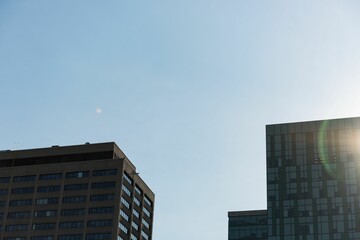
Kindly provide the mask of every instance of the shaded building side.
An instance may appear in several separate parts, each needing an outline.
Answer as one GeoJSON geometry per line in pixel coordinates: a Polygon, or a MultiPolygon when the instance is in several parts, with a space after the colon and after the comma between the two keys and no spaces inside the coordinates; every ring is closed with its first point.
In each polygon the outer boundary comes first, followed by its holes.
{"type": "Polygon", "coordinates": [[[257,210],[255,211],[238,211],[228,212],[228,240],[267,240],[267,210],[257,210]]]}

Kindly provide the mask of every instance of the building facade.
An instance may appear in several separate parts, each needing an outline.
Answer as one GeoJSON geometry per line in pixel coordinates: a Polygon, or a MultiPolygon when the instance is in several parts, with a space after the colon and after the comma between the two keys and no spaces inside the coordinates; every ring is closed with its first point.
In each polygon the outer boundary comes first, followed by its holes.
{"type": "Polygon", "coordinates": [[[267,160],[267,194],[268,216],[268,240],[339,240],[360,239],[360,118],[349,118],[341,119],[270,125],[266,126],[267,160]]]}
{"type": "MultiPolygon", "coordinates": [[[[266,126],[267,185],[267,214],[268,240],[360,240],[360,118],[348,118],[344,119],[336,119],[293,123],[275,124],[266,126]]],[[[231,218],[229,214],[229,239],[233,239],[230,234],[233,230],[230,225],[231,218]]],[[[241,235],[247,234],[237,233],[241,235]]]]}
{"type": "Polygon", "coordinates": [[[229,240],[267,240],[267,210],[257,210],[255,211],[238,211],[228,212],[228,216],[229,220],[228,225],[229,226],[228,237],[229,240]]]}
{"type": "Polygon", "coordinates": [[[61,147],[55,146],[48,148],[0,152],[0,239],[7,240],[96,240],[100,239],[125,240],[152,239],[152,230],[154,210],[154,193],[138,175],[135,167],[115,143],[100,143],[61,147]]]}

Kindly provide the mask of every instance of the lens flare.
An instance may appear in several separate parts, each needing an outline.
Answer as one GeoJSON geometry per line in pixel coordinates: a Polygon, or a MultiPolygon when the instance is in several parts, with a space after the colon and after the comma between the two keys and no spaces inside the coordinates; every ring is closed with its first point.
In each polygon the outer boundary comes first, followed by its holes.
{"type": "Polygon", "coordinates": [[[333,177],[335,177],[336,173],[334,168],[331,163],[330,165],[329,158],[330,158],[328,148],[327,140],[327,136],[329,124],[330,122],[328,120],[322,121],[319,129],[318,138],[318,144],[320,161],[328,174],[333,177]]]}

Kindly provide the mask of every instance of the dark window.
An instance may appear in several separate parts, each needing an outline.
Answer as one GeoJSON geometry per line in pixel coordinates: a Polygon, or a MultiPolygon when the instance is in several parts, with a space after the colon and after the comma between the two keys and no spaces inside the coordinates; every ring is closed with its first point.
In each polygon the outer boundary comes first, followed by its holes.
{"type": "Polygon", "coordinates": [[[89,175],[89,171],[79,171],[75,172],[72,172],[66,173],[66,178],[77,178],[88,177],[89,175]]]}
{"type": "Polygon", "coordinates": [[[61,229],[68,228],[82,228],[83,226],[83,221],[73,221],[71,222],[60,222],[59,228],[60,227],[61,229]]]}
{"type": "Polygon", "coordinates": [[[25,176],[15,176],[13,181],[16,182],[28,182],[35,181],[36,177],[36,175],[29,175],[25,176]]]}
{"type": "Polygon", "coordinates": [[[104,188],[115,188],[116,184],[116,182],[96,182],[91,184],[91,188],[95,189],[104,188]]]}
{"type": "Polygon", "coordinates": [[[54,180],[61,179],[62,177],[62,173],[55,173],[51,174],[42,174],[39,176],[39,180],[54,180]]]}
{"type": "Polygon", "coordinates": [[[44,186],[38,187],[37,191],[40,192],[53,192],[60,191],[60,185],[57,185],[53,186],[44,186]]]}
{"type": "Polygon", "coordinates": [[[26,231],[28,229],[28,225],[24,224],[19,224],[15,225],[7,225],[5,229],[5,231],[26,231]]]}
{"type": "Polygon", "coordinates": [[[10,181],[10,177],[0,177],[0,183],[9,183],[10,181]]]}
{"type": "Polygon", "coordinates": [[[5,237],[4,240],[25,240],[28,238],[24,237],[5,237]]]}
{"type": "Polygon", "coordinates": [[[6,195],[8,193],[8,189],[0,189],[0,195],[6,195]]]}
{"type": "Polygon", "coordinates": [[[56,216],[57,214],[57,210],[45,210],[41,211],[35,211],[34,213],[34,217],[47,217],[56,216]]]}
{"type": "Polygon", "coordinates": [[[71,197],[64,197],[63,199],[63,203],[70,203],[81,202],[85,202],[86,200],[86,196],[73,196],[71,197]]]}
{"type": "Polygon", "coordinates": [[[25,194],[32,193],[34,192],[34,188],[32,187],[28,187],[24,188],[13,188],[11,192],[13,193],[11,194],[25,194]]]}
{"type": "Polygon", "coordinates": [[[85,213],[85,209],[83,208],[79,209],[66,209],[62,210],[61,215],[65,216],[80,215],[84,215],[85,213]]]}
{"type": "Polygon", "coordinates": [[[4,207],[6,203],[6,201],[0,201],[0,207],[4,207]]]}
{"type": "Polygon", "coordinates": [[[40,198],[42,199],[37,199],[36,201],[36,205],[44,205],[53,204],[57,204],[58,202],[58,198],[40,198]]]}
{"type": "Polygon", "coordinates": [[[101,195],[91,195],[90,197],[90,201],[103,201],[114,200],[114,194],[103,194],[101,195]]]}
{"type": "Polygon", "coordinates": [[[11,206],[28,206],[32,204],[32,199],[23,199],[21,200],[11,200],[9,204],[11,206]]]}
{"type": "Polygon", "coordinates": [[[29,218],[30,214],[30,212],[28,211],[24,211],[26,212],[9,212],[7,216],[8,219],[12,219],[25,218],[29,218]]]}
{"type": "Polygon", "coordinates": [[[0,219],[3,219],[4,217],[4,213],[2,211],[0,214],[0,219]]]}
{"type": "Polygon", "coordinates": [[[94,234],[87,234],[86,236],[86,240],[108,240],[112,239],[112,234],[110,233],[98,233],[94,234]]]}
{"type": "Polygon", "coordinates": [[[96,208],[89,208],[89,214],[99,214],[112,213],[114,212],[114,208],[112,207],[100,207],[96,208]]]}
{"type": "Polygon", "coordinates": [[[52,236],[33,236],[35,237],[31,237],[30,240],[52,240],[56,239],[52,236]]]}
{"type": "Polygon", "coordinates": [[[69,191],[82,190],[86,190],[88,188],[88,184],[86,183],[82,184],[72,184],[66,185],[64,186],[64,190],[69,191]]]}
{"type": "Polygon", "coordinates": [[[117,169],[106,169],[102,170],[97,170],[93,171],[93,176],[103,176],[116,175],[117,173],[117,169]]]}
{"type": "Polygon", "coordinates": [[[60,235],[58,238],[58,240],[82,240],[82,236],[81,234],[77,234],[75,235],[60,235]]]}
{"type": "Polygon", "coordinates": [[[88,227],[98,227],[111,226],[112,224],[112,220],[91,220],[93,221],[88,221],[87,224],[88,227]]]}
{"type": "Polygon", "coordinates": [[[32,229],[35,230],[41,230],[54,229],[56,224],[54,223],[40,223],[36,224],[33,224],[32,229]]]}

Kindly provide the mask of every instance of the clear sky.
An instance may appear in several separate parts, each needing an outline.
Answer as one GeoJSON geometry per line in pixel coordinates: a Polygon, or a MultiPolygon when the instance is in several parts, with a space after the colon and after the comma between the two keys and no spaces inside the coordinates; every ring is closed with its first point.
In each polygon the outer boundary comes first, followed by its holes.
{"type": "Polygon", "coordinates": [[[360,1],[302,0],[267,1],[203,0],[156,0],[148,1],[104,0],[100,1],[84,0],[0,0],[0,149],[15,149],[115,141],[136,166],[140,175],[156,193],[154,240],[170,240],[199,239],[214,240],[227,239],[227,210],[266,209],[265,142],[265,125],[273,123],[360,116],[360,1]]]}

